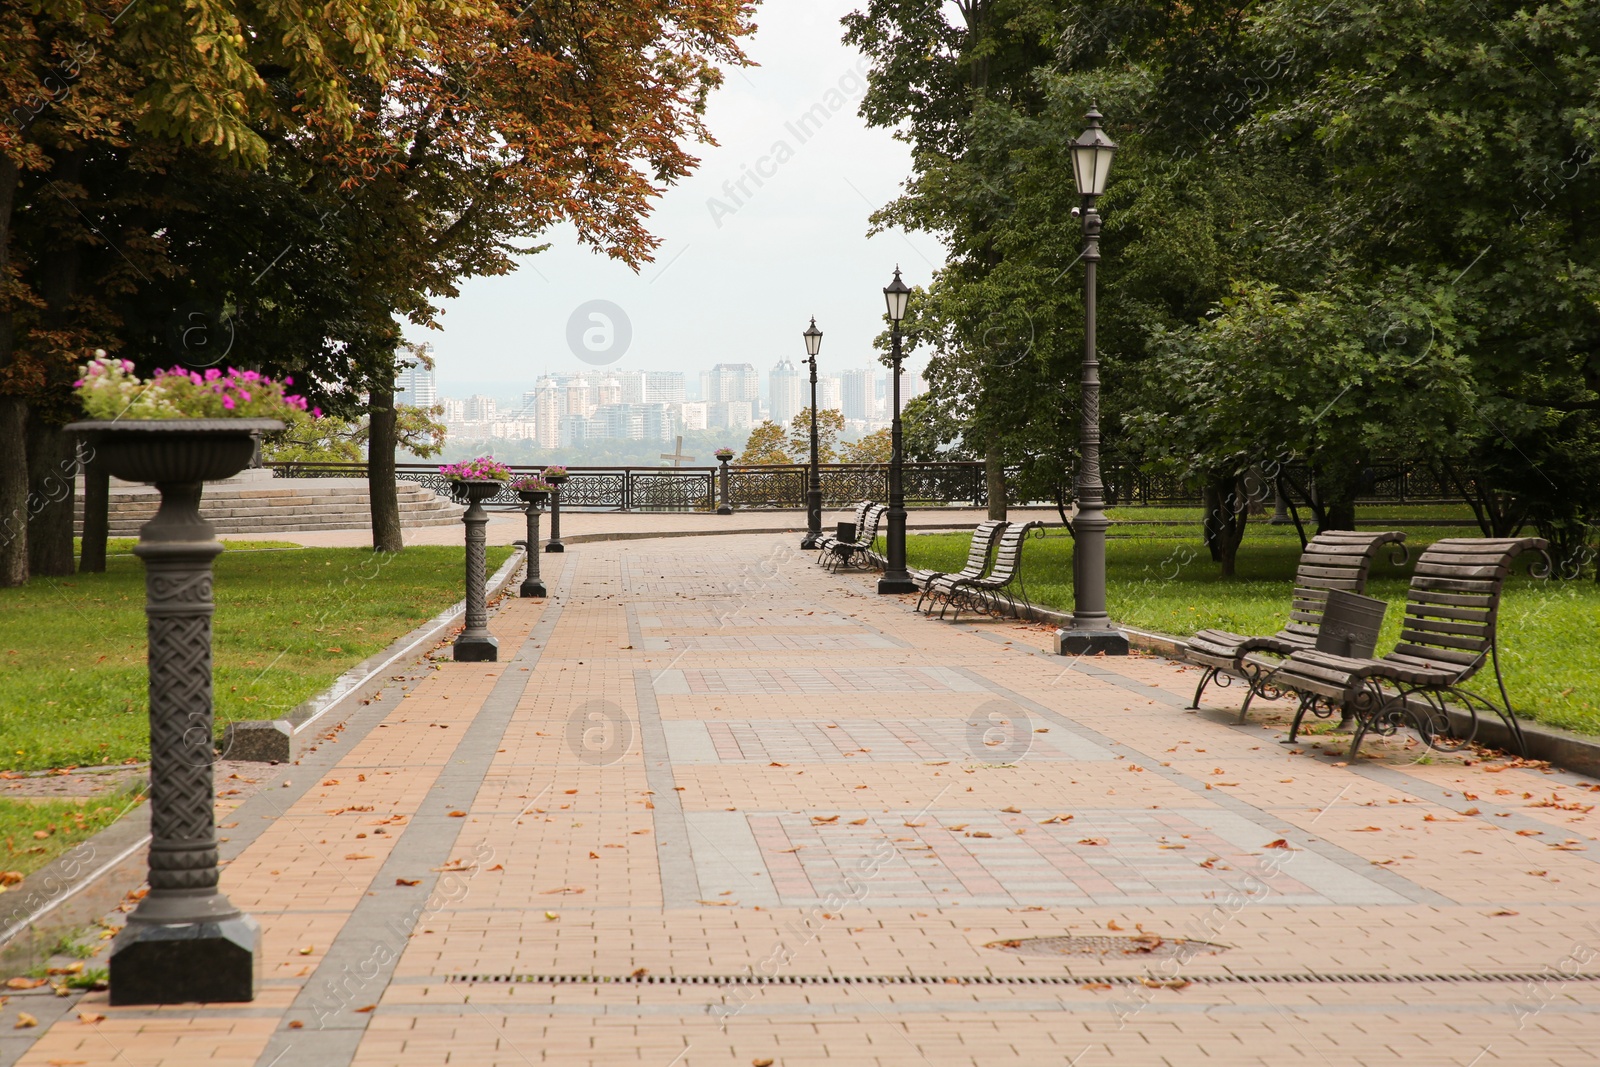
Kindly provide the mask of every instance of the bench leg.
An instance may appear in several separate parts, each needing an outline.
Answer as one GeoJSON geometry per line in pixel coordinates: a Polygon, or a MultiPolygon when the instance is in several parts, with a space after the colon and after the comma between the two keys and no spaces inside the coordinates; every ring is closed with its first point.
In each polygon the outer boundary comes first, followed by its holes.
{"type": "Polygon", "coordinates": [[[1302,695],[1292,722],[1287,742],[1293,744],[1297,741],[1298,732],[1305,714],[1317,698],[1311,695],[1302,695]]]}
{"type": "Polygon", "coordinates": [[[1199,708],[1202,694],[1209,683],[1217,673],[1217,668],[1208,666],[1202,674],[1193,696],[1191,704],[1187,707],[1191,710],[1199,708]]]}

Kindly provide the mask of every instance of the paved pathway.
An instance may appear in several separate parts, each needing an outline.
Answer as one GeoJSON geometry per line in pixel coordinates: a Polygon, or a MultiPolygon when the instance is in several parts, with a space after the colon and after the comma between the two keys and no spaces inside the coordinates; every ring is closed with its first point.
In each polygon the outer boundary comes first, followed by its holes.
{"type": "Polygon", "coordinates": [[[258,795],[224,811],[227,892],[265,926],[263,991],[255,1004],[111,1010],[97,994],[76,1005],[104,1021],[47,1020],[23,1064],[502,1065],[1020,1064],[1594,1064],[1600,909],[1592,786],[1542,768],[1436,758],[1391,741],[1353,767],[1312,745],[1281,746],[1282,721],[1233,726],[1224,712],[1184,713],[1194,674],[1156,658],[1066,660],[1043,653],[1049,632],[1008,623],[953,626],[911,615],[909,600],[871,596],[865,576],[827,576],[785,536],[749,536],[589,544],[547,560],[550,602],[513,601],[493,619],[505,660],[493,666],[444,663],[373,704],[258,795]],[[1070,935],[1104,955],[1027,955],[1028,939],[1070,935]]]}

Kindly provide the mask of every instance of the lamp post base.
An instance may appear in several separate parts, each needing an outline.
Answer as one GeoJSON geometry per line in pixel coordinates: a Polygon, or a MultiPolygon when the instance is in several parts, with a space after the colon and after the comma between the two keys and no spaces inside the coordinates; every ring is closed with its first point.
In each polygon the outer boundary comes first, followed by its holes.
{"type": "Polygon", "coordinates": [[[1057,654],[1074,656],[1102,654],[1116,656],[1129,655],[1130,647],[1128,640],[1120,631],[1113,629],[1063,629],[1057,631],[1055,637],[1055,650],[1057,654]]]}
{"type": "Polygon", "coordinates": [[[821,533],[808,533],[803,539],[800,546],[803,550],[814,550],[820,548],[821,533]]]}
{"type": "Polygon", "coordinates": [[[520,584],[519,591],[520,598],[546,598],[548,594],[545,585],[538,579],[526,579],[520,584]]]}
{"type": "Polygon", "coordinates": [[[918,590],[913,580],[908,576],[886,576],[879,579],[877,586],[877,592],[881,595],[914,593],[918,590]]]}
{"type": "Polygon", "coordinates": [[[721,515],[729,515],[733,514],[733,509],[726,505],[720,505],[716,510],[716,514],[721,515]]]}
{"type": "Polygon", "coordinates": [[[463,633],[453,642],[453,659],[457,662],[496,662],[498,655],[498,640],[490,634],[474,635],[463,633]]]}
{"type": "Polygon", "coordinates": [[[552,540],[545,543],[544,550],[547,553],[562,553],[565,551],[564,544],[558,540],[552,540]]]}
{"type": "Polygon", "coordinates": [[[185,923],[151,923],[130,921],[117,936],[110,960],[110,1002],[112,1006],[170,1004],[193,1002],[252,1002],[261,964],[261,929],[256,919],[243,914],[213,922],[185,923]]]}

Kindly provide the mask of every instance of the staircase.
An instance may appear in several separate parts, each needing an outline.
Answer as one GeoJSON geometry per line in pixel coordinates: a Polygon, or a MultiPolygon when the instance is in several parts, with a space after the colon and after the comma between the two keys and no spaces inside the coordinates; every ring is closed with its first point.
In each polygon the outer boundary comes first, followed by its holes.
{"type": "MultiPolygon", "coordinates": [[[[262,478],[259,471],[249,471],[242,477],[206,485],[201,502],[201,514],[222,534],[263,534],[324,530],[367,529],[370,525],[370,507],[367,480],[360,478],[262,478]]],[[[109,502],[109,535],[113,537],[137,537],[140,526],[154,515],[160,502],[155,487],[112,481],[109,502]]],[[[410,481],[397,482],[402,527],[409,528],[457,524],[465,509],[410,481]]],[[[81,479],[75,501],[75,529],[81,533],[84,502],[81,479]]]]}

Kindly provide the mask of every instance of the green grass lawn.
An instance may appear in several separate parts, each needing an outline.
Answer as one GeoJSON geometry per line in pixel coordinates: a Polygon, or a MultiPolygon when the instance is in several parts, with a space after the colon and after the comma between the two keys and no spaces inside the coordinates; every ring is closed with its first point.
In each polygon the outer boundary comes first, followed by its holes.
{"type": "MultiPolygon", "coordinates": [[[[1113,527],[1108,545],[1108,606],[1113,618],[1126,625],[1182,637],[1211,626],[1242,633],[1272,633],[1287,620],[1291,581],[1301,548],[1293,528],[1253,523],[1240,547],[1237,577],[1223,580],[1200,539],[1198,520],[1190,527],[1113,527]]],[[[1600,585],[1593,581],[1538,581],[1520,574],[1508,583],[1500,618],[1500,646],[1507,687],[1518,711],[1546,722],[1589,733],[1600,733],[1600,642],[1594,638],[1600,613],[1600,585]]],[[[1023,576],[1031,599],[1042,606],[1071,610],[1071,538],[1057,526],[1042,540],[1030,540],[1024,552],[1023,576]]],[[[1391,602],[1378,652],[1391,649],[1398,636],[1409,571],[1380,557],[1372,572],[1368,593],[1391,602]]],[[[908,537],[909,565],[927,569],[956,570],[963,566],[970,538],[960,533],[908,537]]],[[[1425,545],[1442,537],[1474,536],[1476,532],[1455,528],[1406,527],[1413,560],[1425,545]]],[[[1380,528],[1382,523],[1364,512],[1360,517],[1361,528],[1380,528]]],[[[1492,676],[1479,676],[1484,688],[1493,690],[1492,676]]],[[[1124,517],[1153,509],[1123,509],[1124,517]]],[[[1411,510],[1390,509],[1410,521],[1411,510]]],[[[1443,518],[1435,507],[1426,517],[1443,518]]]]}
{"type": "Polygon", "coordinates": [[[131,808],[136,801],[131,795],[86,799],[0,799],[0,839],[6,851],[0,861],[0,885],[15,881],[15,874],[28,875],[104,827],[131,808]]]}
{"type": "MultiPolygon", "coordinates": [[[[217,729],[230,720],[278,718],[331,683],[338,675],[461,598],[463,581],[462,547],[417,546],[390,557],[355,548],[254,551],[229,548],[215,562],[214,683],[217,729]]],[[[143,566],[132,555],[110,555],[105,574],[85,574],[66,579],[36,579],[23,588],[0,590],[0,767],[31,769],[138,761],[148,758],[146,647],[143,566]]],[[[490,573],[505,561],[512,549],[492,546],[488,553],[490,573]]]]}

